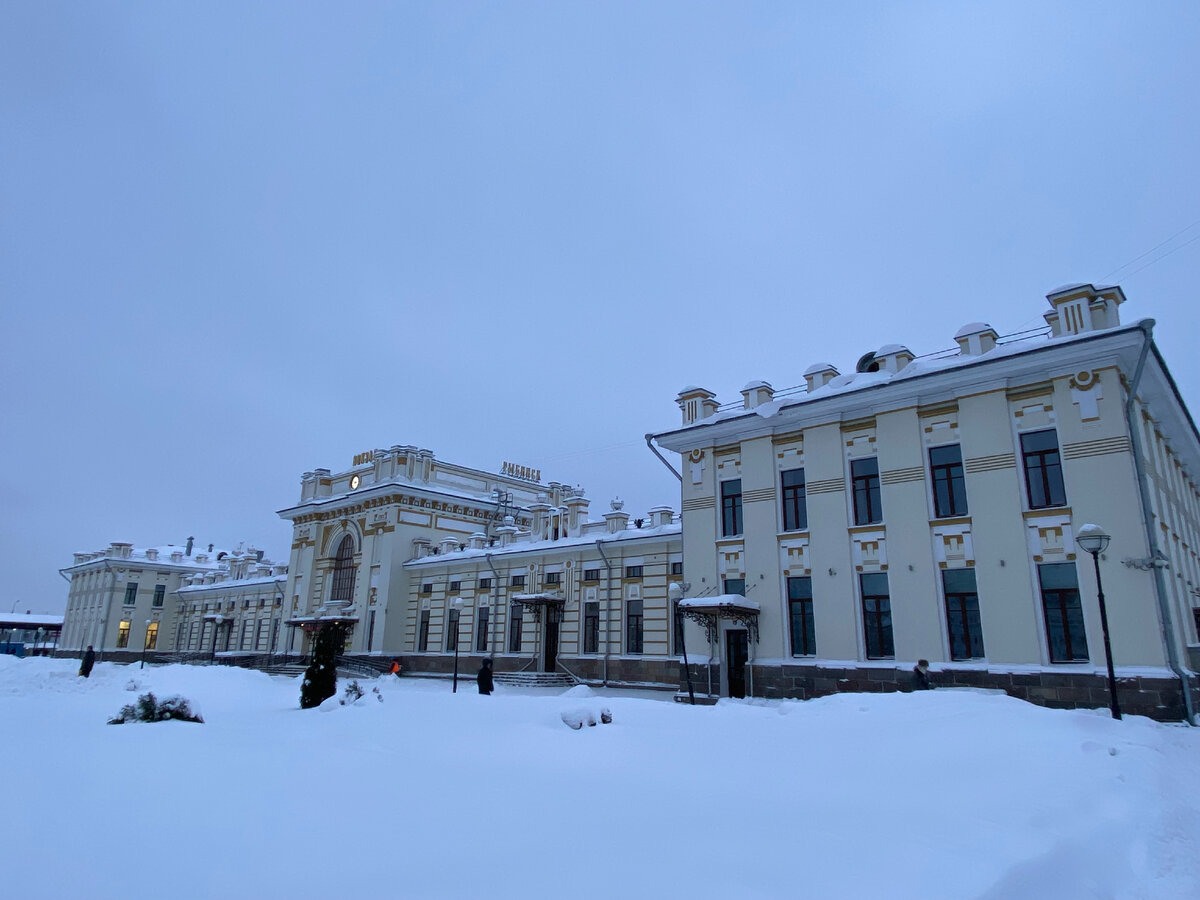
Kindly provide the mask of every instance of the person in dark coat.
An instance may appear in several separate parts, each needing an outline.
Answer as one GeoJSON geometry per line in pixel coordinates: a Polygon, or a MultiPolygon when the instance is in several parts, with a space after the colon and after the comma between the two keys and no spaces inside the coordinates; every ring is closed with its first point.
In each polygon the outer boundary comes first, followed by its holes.
{"type": "Polygon", "coordinates": [[[492,660],[489,658],[485,658],[477,675],[477,682],[479,693],[483,695],[490,695],[494,689],[492,667],[492,660]]]}
{"type": "Polygon", "coordinates": [[[930,681],[928,673],[929,662],[921,658],[913,669],[914,676],[913,681],[913,686],[915,690],[931,690],[933,686],[930,681]]]}
{"type": "Polygon", "coordinates": [[[85,678],[89,677],[95,662],[95,653],[92,645],[88,645],[82,659],[81,665],[79,669],[79,675],[85,678]]]}

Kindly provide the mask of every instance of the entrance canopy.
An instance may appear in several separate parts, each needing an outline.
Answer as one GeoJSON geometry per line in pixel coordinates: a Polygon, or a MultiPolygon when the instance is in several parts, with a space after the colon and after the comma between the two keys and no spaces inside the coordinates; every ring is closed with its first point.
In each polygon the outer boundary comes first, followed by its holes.
{"type": "Polygon", "coordinates": [[[355,616],[325,615],[327,616],[318,616],[296,617],[286,620],[284,624],[295,627],[299,627],[308,632],[315,632],[327,627],[336,626],[349,629],[360,620],[355,616]]]}
{"type": "Polygon", "coordinates": [[[548,592],[538,592],[536,593],[520,593],[511,595],[511,601],[518,602],[528,605],[563,605],[566,599],[558,593],[548,592]]]}
{"type": "Polygon", "coordinates": [[[715,640],[720,620],[730,620],[744,625],[748,630],[754,642],[758,643],[758,619],[760,607],[757,601],[751,600],[740,594],[721,594],[707,597],[685,598],[679,601],[678,607],[685,616],[704,626],[710,643],[715,640]]]}
{"type": "Polygon", "coordinates": [[[560,594],[553,592],[537,592],[535,593],[521,593],[510,595],[510,600],[530,607],[535,621],[540,622],[541,618],[541,611],[542,607],[560,609],[565,603],[565,598],[560,594]]]}

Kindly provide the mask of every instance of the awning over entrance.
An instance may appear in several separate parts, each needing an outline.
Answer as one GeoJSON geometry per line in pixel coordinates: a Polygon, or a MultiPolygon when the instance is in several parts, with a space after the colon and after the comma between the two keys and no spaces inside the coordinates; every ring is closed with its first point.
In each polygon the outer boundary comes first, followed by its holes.
{"type": "Polygon", "coordinates": [[[520,593],[511,595],[511,600],[529,605],[547,605],[552,604],[561,605],[565,602],[565,598],[561,595],[557,593],[547,592],[538,592],[536,593],[520,593]]]}
{"type": "Polygon", "coordinates": [[[295,627],[299,627],[308,632],[316,632],[326,627],[335,626],[346,628],[350,628],[360,620],[357,616],[348,616],[328,615],[322,616],[296,617],[285,620],[284,624],[295,627]]]}
{"type": "Polygon", "coordinates": [[[539,592],[535,593],[521,593],[510,595],[510,600],[521,604],[530,607],[534,620],[541,622],[541,608],[561,608],[565,603],[565,598],[560,594],[553,592],[539,592]]]}
{"type": "Polygon", "coordinates": [[[760,608],[758,603],[738,594],[722,594],[707,597],[685,598],[679,601],[679,609],[687,617],[704,626],[710,643],[715,640],[720,619],[729,620],[746,626],[754,642],[758,643],[758,619],[760,608]]]}

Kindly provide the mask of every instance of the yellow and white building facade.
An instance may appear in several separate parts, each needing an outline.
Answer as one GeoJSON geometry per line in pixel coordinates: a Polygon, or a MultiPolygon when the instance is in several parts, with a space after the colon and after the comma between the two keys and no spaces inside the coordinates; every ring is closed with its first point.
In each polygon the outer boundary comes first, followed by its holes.
{"type": "Polygon", "coordinates": [[[1112,538],[1099,563],[1122,707],[1159,718],[1181,718],[1192,710],[1200,652],[1197,630],[1200,578],[1196,547],[1200,520],[1200,436],[1153,341],[1153,320],[1120,324],[1121,288],[1072,285],[1048,295],[1047,329],[1003,338],[984,322],[960,328],[953,350],[920,356],[895,343],[863,356],[848,375],[827,362],[810,366],[799,389],[776,393],[767,382],[748,383],[739,402],[721,407],[712,392],[693,386],[680,392],[681,427],[653,436],[659,446],[680,454],[685,604],[703,607],[707,598],[732,598],[740,616],[710,618],[708,629],[687,623],[687,646],[709,648],[723,694],[810,697],[846,690],[908,689],[917,660],[930,660],[934,683],[999,688],[1046,706],[1106,706],[1105,657],[1094,562],[1074,541],[1083,524],[1099,524],[1112,538]]]}

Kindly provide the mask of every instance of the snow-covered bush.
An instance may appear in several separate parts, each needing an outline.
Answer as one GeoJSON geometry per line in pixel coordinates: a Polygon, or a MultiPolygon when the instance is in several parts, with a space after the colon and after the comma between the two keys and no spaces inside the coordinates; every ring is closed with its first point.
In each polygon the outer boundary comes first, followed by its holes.
{"type": "Polygon", "coordinates": [[[336,694],[336,659],[344,640],[342,630],[337,627],[327,627],[318,632],[315,642],[312,662],[306,670],[302,684],[300,703],[302,710],[318,707],[322,702],[336,694]]]}
{"type": "Polygon", "coordinates": [[[108,724],[121,724],[129,722],[156,722],[174,720],[203,723],[202,717],[193,711],[188,700],[178,695],[159,701],[151,691],[139,696],[136,704],[126,704],[118,714],[108,720],[108,724]]]}

